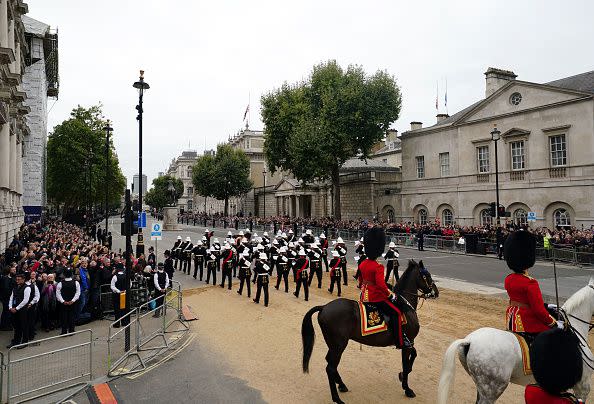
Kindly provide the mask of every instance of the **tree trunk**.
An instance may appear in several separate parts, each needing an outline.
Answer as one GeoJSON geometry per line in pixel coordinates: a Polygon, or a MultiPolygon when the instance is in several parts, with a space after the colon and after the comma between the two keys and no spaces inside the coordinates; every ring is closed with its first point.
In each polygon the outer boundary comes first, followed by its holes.
{"type": "Polygon", "coordinates": [[[334,220],[341,220],[341,201],[340,186],[340,182],[339,167],[337,166],[332,169],[332,180],[334,200],[333,199],[334,211],[334,220]]]}
{"type": "Polygon", "coordinates": [[[224,216],[227,217],[228,215],[228,207],[229,201],[228,196],[226,196],[224,202],[225,200],[224,209],[224,216]]]}
{"type": "Polygon", "coordinates": [[[204,199],[204,213],[206,216],[207,212],[207,196],[205,196],[204,199]]]}

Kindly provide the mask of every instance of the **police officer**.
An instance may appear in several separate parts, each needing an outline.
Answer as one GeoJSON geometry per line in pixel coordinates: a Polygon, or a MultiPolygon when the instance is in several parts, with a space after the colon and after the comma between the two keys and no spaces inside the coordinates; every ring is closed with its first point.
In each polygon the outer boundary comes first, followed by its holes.
{"type": "Polygon", "coordinates": [[[264,291],[264,301],[265,307],[268,307],[269,299],[269,293],[268,286],[269,282],[270,268],[267,264],[267,257],[265,253],[261,252],[258,257],[258,259],[255,264],[254,280],[252,281],[255,283],[257,279],[257,290],[254,302],[259,304],[260,295],[262,288],[264,291]]]}
{"type": "Polygon", "coordinates": [[[303,285],[305,297],[305,301],[308,301],[309,292],[308,287],[308,272],[310,263],[305,250],[301,249],[298,253],[299,257],[296,261],[294,267],[296,270],[296,289],[294,293],[295,297],[299,297],[301,285],[303,285]]]}
{"type": "Polygon", "coordinates": [[[62,304],[61,311],[61,316],[62,328],[61,335],[75,332],[75,305],[79,298],[81,291],[79,282],[72,278],[72,269],[66,268],[64,271],[64,279],[57,284],[56,291],[56,299],[62,304]]]}
{"type": "Polygon", "coordinates": [[[19,272],[16,276],[16,284],[13,289],[9,301],[9,309],[12,314],[14,333],[12,341],[6,348],[9,348],[15,345],[23,344],[28,342],[27,311],[27,307],[30,300],[31,292],[31,288],[25,285],[25,274],[19,272]]]}
{"type": "Polygon", "coordinates": [[[228,279],[228,289],[231,290],[232,286],[232,273],[234,265],[233,256],[233,251],[230,245],[226,243],[223,247],[222,252],[222,260],[223,258],[222,267],[222,282],[220,285],[221,288],[224,288],[225,284],[225,280],[228,279]]]}
{"type": "Polygon", "coordinates": [[[200,277],[199,278],[202,282],[204,264],[206,252],[206,248],[202,240],[198,240],[192,251],[194,255],[194,267],[193,278],[197,280],[198,270],[199,270],[200,277]]]}
{"type": "MultiPolygon", "coordinates": [[[[110,287],[112,292],[112,296],[115,316],[115,319],[118,320],[125,314],[125,308],[121,308],[120,301],[120,295],[128,290],[128,286],[126,283],[126,278],[125,271],[124,267],[122,263],[118,263],[116,267],[116,271],[111,280],[110,287]]],[[[113,327],[120,327],[120,322],[117,322],[113,327]]]]}
{"type": "Polygon", "coordinates": [[[244,283],[247,289],[248,298],[251,297],[251,287],[250,283],[251,271],[251,261],[249,260],[250,254],[248,250],[244,250],[240,257],[238,262],[239,270],[238,276],[240,281],[240,286],[237,292],[240,296],[242,294],[244,283]]]}
{"type": "Polygon", "coordinates": [[[315,273],[317,277],[319,290],[322,286],[322,262],[321,258],[322,256],[322,252],[319,247],[318,243],[314,241],[312,244],[308,254],[310,262],[310,272],[308,282],[308,286],[311,286],[312,281],[315,273]]]}
{"type": "Polygon", "coordinates": [[[342,265],[341,258],[337,250],[332,250],[332,258],[330,262],[330,273],[329,273],[331,281],[330,288],[327,290],[331,293],[333,293],[335,283],[337,287],[338,297],[342,296],[341,295],[341,269],[342,265]]]}
{"type": "Polygon", "coordinates": [[[157,307],[160,307],[155,312],[153,316],[158,318],[164,311],[163,307],[164,299],[165,295],[169,286],[169,278],[166,272],[164,272],[164,263],[158,263],[157,270],[154,275],[153,281],[155,288],[155,293],[157,298],[156,303],[157,307]]]}
{"type": "Polygon", "coordinates": [[[189,275],[191,270],[191,261],[192,261],[191,257],[193,246],[191,242],[191,238],[187,236],[186,240],[186,244],[187,243],[183,251],[183,264],[182,268],[184,273],[189,275]]]}
{"type": "Polygon", "coordinates": [[[288,293],[288,276],[290,267],[289,262],[287,255],[287,248],[283,246],[284,247],[280,247],[278,256],[275,263],[277,274],[277,280],[275,288],[278,290],[281,282],[281,278],[283,281],[284,279],[285,293],[288,293]]]}
{"type": "Polygon", "coordinates": [[[213,248],[209,248],[208,250],[207,248],[206,261],[206,266],[207,270],[206,283],[208,284],[210,280],[211,275],[212,275],[213,281],[213,285],[217,284],[216,283],[217,261],[217,257],[213,254],[212,249],[213,248]]]}
{"type": "Polygon", "coordinates": [[[205,244],[207,249],[211,247],[211,238],[212,234],[207,227],[204,232],[203,241],[205,244]]]}
{"type": "Polygon", "coordinates": [[[391,274],[393,271],[396,283],[399,279],[399,274],[398,270],[399,266],[399,263],[397,259],[399,257],[399,253],[394,242],[390,242],[388,247],[388,251],[385,253],[384,258],[386,261],[386,269],[385,282],[387,284],[391,274]]]}
{"type": "Polygon", "coordinates": [[[154,253],[154,247],[150,246],[149,248],[149,252],[147,260],[147,265],[151,266],[151,268],[155,268],[157,263],[156,262],[156,257],[154,253]]]}
{"type": "Polygon", "coordinates": [[[164,254],[165,257],[164,270],[167,274],[170,281],[172,280],[174,272],[173,259],[171,258],[171,254],[169,250],[166,250],[164,254]]]}

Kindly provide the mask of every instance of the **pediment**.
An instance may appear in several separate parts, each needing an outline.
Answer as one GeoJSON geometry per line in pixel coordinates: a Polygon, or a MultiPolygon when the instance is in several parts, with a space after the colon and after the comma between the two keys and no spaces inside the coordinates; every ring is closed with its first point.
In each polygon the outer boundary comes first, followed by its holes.
{"type": "Polygon", "coordinates": [[[274,187],[275,191],[290,191],[294,190],[299,187],[299,182],[296,180],[292,179],[284,178],[274,187]]]}
{"type": "Polygon", "coordinates": [[[528,111],[536,108],[566,103],[581,99],[592,97],[592,94],[584,93],[541,84],[518,81],[512,81],[478,104],[471,110],[458,120],[458,124],[488,119],[504,115],[519,113],[523,111],[528,111]]]}
{"type": "Polygon", "coordinates": [[[532,133],[528,130],[523,129],[514,127],[501,134],[502,140],[503,138],[506,142],[507,141],[511,139],[522,138],[526,138],[532,133]]]}

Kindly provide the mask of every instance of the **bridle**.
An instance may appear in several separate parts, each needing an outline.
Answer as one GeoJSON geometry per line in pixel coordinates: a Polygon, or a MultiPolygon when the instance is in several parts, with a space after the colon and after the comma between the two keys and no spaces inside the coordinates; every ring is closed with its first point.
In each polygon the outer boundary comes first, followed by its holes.
{"type": "MultiPolygon", "coordinates": [[[[427,277],[430,273],[424,268],[420,268],[419,271],[424,281],[427,286],[431,291],[427,293],[423,293],[421,294],[417,293],[409,292],[405,290],[398,290],[398,293],[403,294],[420,299],[427,300],[425,299],[435,298],[435,292],[433,288],[434,283],[431,279],[431,282],[428,281],[427,277]]],[[[423,302],[420,306],[422,307],[423,302]]]]}

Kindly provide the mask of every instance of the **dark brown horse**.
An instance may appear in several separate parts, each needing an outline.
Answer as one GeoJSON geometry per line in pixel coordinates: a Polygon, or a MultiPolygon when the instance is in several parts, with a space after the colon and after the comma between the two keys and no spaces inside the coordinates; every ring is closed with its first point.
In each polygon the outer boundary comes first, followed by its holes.
{"type": "MultiPolygon", "coordinates": [[[[379,347],[393,346],[395,342],[395,337],[392,330],[375,334],[362,337],[358,303],[352,300],[339,298],[323,306],[316,306],[309,310],[304,317],[302,324],[303,358],[303,372],[307,373],[309,369],[309,363],[314,344],[315,336],[312,320],[313,313],[319,312],[318,321],[329,350],[326,356],[327,365],[326,369],[333,402],[338,403],[343,403],[338,394],[337,387],[340,392],[348,391],[337,370],[341,357],[350,339],[365,345],[379,347]]],[[[403,330],[412,343],[419,332],[420,328],[416,310],[419,297],[438,297],[439,293],[429,273],[424,267],[422,261],[418,263],[410,259],[407,269],[400,279],[394,290],[399,297],[401,307],[409,303],[408,310],[403,310],[407,320],[403,330]],[[420,290],[424,295],[419,295],[420,290]]],[[[408,377],[417,354],[415,347],[402,349],[402,361],[403,371],[398,374],[406,395],[411,398],[416,396],[414,392],[408,385],[408,377]]]]}

